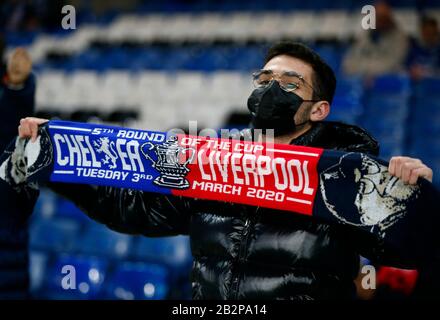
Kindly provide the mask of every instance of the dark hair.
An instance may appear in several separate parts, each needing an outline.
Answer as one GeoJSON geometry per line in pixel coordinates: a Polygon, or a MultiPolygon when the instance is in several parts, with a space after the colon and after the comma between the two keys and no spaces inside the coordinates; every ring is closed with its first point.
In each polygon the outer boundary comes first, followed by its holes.
{"type": "Polygon", "coordinates": [[[334,73],[330,66],[315,52],[310,48],[303,44],[290,41],[284,41],[275,44],[269,48],[265,58],[265,64],[273,58],[280,55],[286,55],[300,59],[311,66],[314,72],[312,76],[312,84],[314,88],[313,99],[321,99],[332,103],[336,87],[336,78],[334,73]]]}
{"type": "Polygon", "coordinates": [[[422,16],[420,20],[420,24],[422,27],[427,25],[429,26],[433,26],[437,28],[438,27],[438,23],[436,19],[434,17],[425,15],[423,16],[422,16]]]}

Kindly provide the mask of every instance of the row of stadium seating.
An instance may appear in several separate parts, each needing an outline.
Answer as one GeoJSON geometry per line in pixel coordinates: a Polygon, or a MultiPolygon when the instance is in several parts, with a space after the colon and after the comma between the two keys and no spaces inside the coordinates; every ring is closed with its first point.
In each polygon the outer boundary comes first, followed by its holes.
{"type": "MultiPolygon", "coordinates": [[[[233,72],[218,72],[212,73],[190,72],[167,73],[154,71],[133,73],[122,71],[113,71],[102,73],[91,71],[77,71],[72,73],[56,72],[43,72],[38,75],[39,83],[37,90],[37,110],[54,110],[61,111],[86,110],[99,112],[134,110],[139,114],[137,127],[155,130],[166,130],[176,126],[187,125],[189,120],[197,120],[200,126],[214,128],[222,127],[230,112],[246,112],[246,100],[253,88],[249,73],[233,72]]],[[[373,133],[381,143],[384,150],[383,156],[387,157],[407,151],[403,146],[407,144],[408,135],[413,136],[408,129],[419,127],[436,132],[438,125],[436,119],[439,98],[436,93],[440,84],[440,79],[435,78],[426,79],[414,85],[406,75],[385,75],[377,79],[371,87],[365,87],[359,77],[343,77],[338,80],[337,92],[333,105],[330,119],[360,124],[373,133]],[[431,115],[425,118],[429,104],[431,115]]],[[[418,144],[409,148],[417,152],[418,144]]],[[[436,142],[430,148],[437,151],[436,142]]]]}
{"type": "MultiPolygon", "coordinates": [[[[220,70],[237,71],[250,71],[260,68],[267,48],[267,44],[260,44],[238,45],[234,43],[212,45],[214,44],[168,45],[158,45],[140,46],[135,44],[117,45],[98,43],[78,53],[69,55],[54,53],[49,53],[46,59],[35,65],[36,70],[55,69],[69,72],[79,69],[94,70],[100,72],[116,69],[136,72],[140,70],[173,71],[177,70],[200,71],[210,72],[220,70]]],[[[335,71],[339,73],[342,60],[348,46],[340,45],[316,45],[314,49],[329,63],[335,71]]]]}
{"type": "MultiPolygon", "coordinates": [[[[115,47],[93,48],[86,49],[77,54],[67,56],[53,53],[49,54],[48,58],[36,65],[36,69],[59,69],[67,71],[79,69],[84,69],[100,71],[105,71],[111,69],[121,69],[133,71],[148,69],[149,70],[163,70],[167,71],[180,70],[214,71],[221,70],[252,70],[260,67],[263,59],[263,51],[261,46],[227,46],[196,45],[189,47],[181,47],[177,46],[173,47],[153,46],[138,48],[115,47]]],[[[332,57],[332,61],[339,61],[341,58],[341,52],[335,52],[332,57]]],[[[328,51],[328,55],[333,54],[328,51]]]]}
{"type": "Polygon", "coordinates": [[[31,289],[34,296],[40,298],[73,299],[141,299],[188,298],[188,281],[191,258],[188,237],[148,238],[146,237],[120,234],[92,221],[70,202],[43,188],[30,223],[31,273],[31,289]],[[63,288],[63,279],[71,273],[64,270],[65,266],[73,266],[75,279],[70,283],[75,283],[75,288],[63,288]]]}
{"type": "Polygon", "coordinates": [[[252,89],[251,76],[247,74],[225,72],[208,75],[201,73],[187,73],[167,74],[159,72],[140,73],[136,76],[128,72],[115,71],[99,75],[94,72],[76,72],[70,75],[60,72],[39,73],[36,99],[37,103],[37,110],[46,109],[72,111],[77,109],[94,110],[105,112],[111,110],[139,110],[142,127],[154,130],[165,130],[176,125],[187,124],[189,120],[198,120],[206,127],[217,128],[221,126],[227,113],[237,108],[243,110],[246,100],[252,89]],[[197,119],[193,118],[194,114],[198,115],[197,119]]]}
{"type": "MultiPolygon", "coordinates": [[[[341,10],[323,12],[307,11],[290,11],[257,13],[253,12],[215,13],[192,14],[184,13],[171,15],[160,13],[149,14],[145,15],[133,14],[120,15],[107,24],[101,25],[84,23],[74,32],[61,31],[54,34],[45,34],[23,35],[11,33],[7,40],[10,46],[26,44],[34,60],[38,62],[43,61],[49,52],[72,53],[81,53],[95,41],[102,41],[112,43],[126,42],[149,43],[159,40],[181,43],[187,41],[194,41],[211,43],[216,40],[228,39],[238,42],[245,42],[249,40],[274,41],[281,38],[300,39],[304,41],[336,39],[343,41],[349,40],[362,31],[361,21],[362,17],[360,10],[352,12],[341,10]]],[[[395,13],[396,20],[401,28],[410,35],[418,35],[418,14],[415,10],[397,9],[395,13]]],[[[440,9],[432,8],[425,11],[435,17],[440,18],[440,9]]]]}
{"type": "Polygon", "coordinates": [[[92,299],[147,300],[152,299],[156,300],[169,298],[173,298],[171,290],[176,281],[171,280],[171,272],[163,265],[144,262],[123,262],[112,264],[105,258],[90,256],[80,256],[64,254],[51,258],[45,253],[33,251],[30,255],[31,262],[32,292],[33,297],[41,299],[92,299]],[[62,286],[65,281],[66,285],[62,286]]]}

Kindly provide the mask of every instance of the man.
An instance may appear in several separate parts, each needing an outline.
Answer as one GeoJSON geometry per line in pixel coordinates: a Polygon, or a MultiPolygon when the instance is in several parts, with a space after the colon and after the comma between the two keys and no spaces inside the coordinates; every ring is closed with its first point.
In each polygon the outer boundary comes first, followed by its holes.
{"type": "MultiPolygon", "coordinates": [[[[38,192],[24,188],[23,192],[17,193],[1,180],[0,185],[0,201],[2,205],[0,212],[0,299],[20,299],[28,296],[29,281],[28,272],[28,235],[27,222],[33,208],[33,201],[26,201],[32,194],[35,198],[38,192]]],[[[9,58],[6,66],[0,65],[0,148],[2,152],[16,135],[16,124],[21,117],[32,116],[34,110],[35,80],[31,72],[32,62],[27,52],[21,48],[17,48],[9,58]]],[[[4,55],[0,47],[0,58],[4,55]]]]}
{"type": "Polygon", "coordinates": [[[386,73],[393,73],[401,71],[403,68],[408,49],[408,39],[405,33],[399,28],[394,19],[391,8],[385,1],[380,1],[375,5],[376,15],[376,29],[372,29],[367,32],[362,32],[354,44],[349,50],[343,60],[343,71],[347,74],[358,74],[371,77],[386,73]]]}
{"type": "Polygon", "coordinates": [[[0,150],[2,152],[16,135],[16,124],[21,118],[25,117],[32,116],[34,112],[35,102],[35,88],[36,88],[34,75],[31,73],[32,67],[32,62],[30,57],[26,50],[22,48],[16,48],[13,52],[7,62],[6,66],[0,65],[0,112],[2,116],[0,120],[0,150]]]}
{"type": "Polygon", "coordinates": [[[424,77],[436,75],[440,68],[440,31],[437,20],[432,17],[425,16],[421,19],[420,28],[420,38],[412,41],[411,47],[407,59],[407,63],[411,75],[414,80],[419,80],[424,77]]]}
{"type": "MultiPolygon", "coordinates": [[[[380,244],[367,242],[343,227],[321,223],[304,216],[281,213],[275,210],[223,202],[195,200],[109,187],[98,187],[51,183],[51,188],[72,200],[92,218],[117,231],[154,237],[186,234],[190,236],[193,257],[192,285],[193,299],[286,299],[301,300],[335,298],[351,298],[354,294],[353,280],[359,270],[359,253],[380,258],[380,244]]],[[[248,106],[251,111],[253,128],[263,129],[275,128],[275,142],[378,154],[378,143],[361,128],[340,123],[323,122],[329,113],[336,83],[333,71],[317,54],[302,44],[287,42],[275,45],[268,52],[263,70],[254,75],[255,88],[248,101],[248,106]]],[[[390,162],[390,172],[408,183],[415,183],[418,177],[432,178],[432,171],[417,159],[398,157],[390,162]]],[[[45,123],[44,119],[27,118],[20,121],[19,136],[37,138],[38,124],[45,123]]],[[[250,130],[245,130],[241,135],[248,135],[250,130]]]]}

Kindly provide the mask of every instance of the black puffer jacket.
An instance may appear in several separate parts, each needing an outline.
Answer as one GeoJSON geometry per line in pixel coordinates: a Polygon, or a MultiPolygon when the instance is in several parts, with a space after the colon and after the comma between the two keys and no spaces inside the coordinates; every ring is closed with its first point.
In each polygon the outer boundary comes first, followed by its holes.
{"type": "MultiPolygon", "coordinates": [[[[324,224],[300,215],[283,214],[275,210],[223,202],[195,200],[109,187],[97,187],[60,184],[51,184],[55,191],[71,199],[92,218],[117,231],[156,237],[183,234],[190,235],[192,253],[194,257],[192,276],[193,299],[306,299],[351,298],[354,293],[353,279],[357,275],[359,266],[359,253],[372,252],[376,244],[357,241],[353,234],[342,227],[324,224]]],[[[361,128],[340,123],[323,122],[317,124],[305,134],[294,140],[293,144],[378,154],[378,143],[361,128]]]]}

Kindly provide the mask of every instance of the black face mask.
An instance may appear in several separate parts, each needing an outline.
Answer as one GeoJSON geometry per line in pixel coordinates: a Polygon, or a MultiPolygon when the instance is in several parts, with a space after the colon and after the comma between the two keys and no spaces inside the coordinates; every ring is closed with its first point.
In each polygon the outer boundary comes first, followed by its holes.
{"type": "Polygon", "coordinates": [[[297,126],[301,125],[307,122],[299,124],[295,124],[294,117],[301,105],[305,101],[315,102],[319,100],[305,100],[293,92],[287,92],[282,89],[277,81],[273,81],[268,87],[262,88],[258,88],[253,91],[248,99],[247,105],[252,117],[251,126],[256,129],[262,129],[264,134],[266,129],[274,129],[275,136],[277,136],[289,133],[294,132],[297,126]]]}

